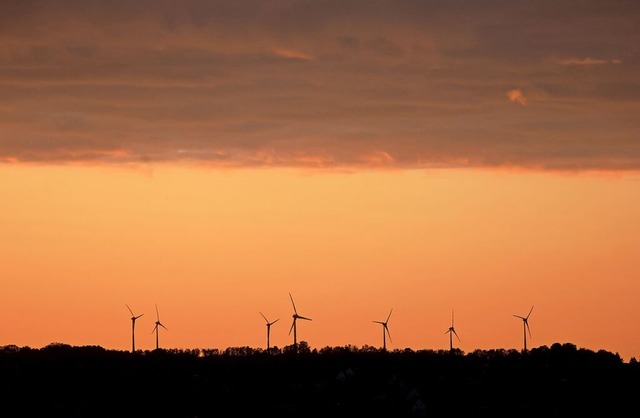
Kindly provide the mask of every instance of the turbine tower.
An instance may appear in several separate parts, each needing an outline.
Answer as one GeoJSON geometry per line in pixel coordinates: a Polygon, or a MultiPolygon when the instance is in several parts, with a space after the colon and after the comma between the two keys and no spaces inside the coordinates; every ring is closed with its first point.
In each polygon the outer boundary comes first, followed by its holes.
{"type": "Polygon", "coordinates": [[[292,316],[293,320],[289,333],[290,336],[292,330],[294,334],[294,346],[297,350],[297,330],[296,323],[297,319],[308,320],[310,321],[312,319],[302,316],[298,315],[296,307],[292,296],[290,292],[289,294],[294,312],[292,316]]]}
{"type": "Polygon", "coordinates": [[[156,309],[157,319],[155,323],[155,326],[152,332],[152,333],[155,332],[156,334],[156,349],[159,349],[159,327],[162,327],[168,330],[160,321],[159,316],[158,309],[156,303],[156,309]]]}
{"type": "Polygon", "coordinates": [[[528,322],[528,319],[533,309],[533,305],[529,312],[525,317],[513,314],[515,315],[512,316],[519,318],[523,321],[524,345],[523,352],[527,352],[527,331],[528,333],[531,338],[531,334],[528,322]]]}
{"type": "Polygon", "coordinates": [[[371,321],[382,325],[383,343],[383,350],[386,351],[386,340],[387,334],[391,342],[391,338],[390,333],[388,327],[388,322],[390,318],[393,308],[392,308],[385,322],[379,321],[371,321]]]}
{"type": "Polygon", "coordinates": [[[135,351],[135,321],[139,318],[145,314],[141,314],[137,316],[135,315],[134,314],[130,307],[126,304],[126,305],[132,316],[131,318],[132,324],[132,353],[136,352],[135,351]]]}
{"type": "Polygon", "coordinates": [[[455,333],[455,335],[460,342],[462,342],[461,341],[454,327],[454,316],[453,311],[452,309],[452,314],[451,325],[447,331],[444,333],[449,333],[450,345],[450,351],[454,350],[453,349],[453,342],[452,337],[455,333]]]}
{"type": "Polygon", "coordinates": [[[279,321],[279,318],[273,321],[274,322],[269,322],[269,321],[260,311],[261,316],[265,319],[266,323],[267,331],[267,351],[269,351],[270,347],[270,329],[271,325],[272,325],[279,321]]]}

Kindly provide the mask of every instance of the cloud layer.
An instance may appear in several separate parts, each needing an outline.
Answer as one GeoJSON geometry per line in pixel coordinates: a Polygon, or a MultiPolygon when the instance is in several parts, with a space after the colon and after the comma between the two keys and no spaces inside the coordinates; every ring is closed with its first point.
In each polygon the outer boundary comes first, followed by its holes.
{"type": "Polygon", "coordinates": [[[635,1],[433,1],[183,1],[70,0],[63,2],[10,0],[0,3],[0,162],[75,162],[125,163],[142,161],[196,162],[218,166],[402,167],[465,166],[564,169],[639,169],[640,163],[640,9],[635,1]]]}

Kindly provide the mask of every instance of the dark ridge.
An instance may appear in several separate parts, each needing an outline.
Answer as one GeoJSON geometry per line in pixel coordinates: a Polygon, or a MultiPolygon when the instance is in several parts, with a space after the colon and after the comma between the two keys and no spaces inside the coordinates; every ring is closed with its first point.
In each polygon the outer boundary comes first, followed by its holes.
{"type": "Polygon", "coordinates": [[[626,364],[618,354],[579,348],[569,343],[538,347],[525,352],[513,350],[477,350],[466,354],[460,350],[384,350],[367,346],[327,347],[312,351],[303,340],[295,346],[266,350],[247,347],[233,347],[225,349],[162,349],[135,352],[110,350],[97,346],[78,347],[57,343],[38,349],[12,345],[0,347],[0,365],[2,409],[20,417],[192,417],[249,416],[307,417],[311,416],[346,417],[386,416],[391,417],[535,417],[622,416],[638,408],[637,398],[640,388],[640,366],[634,357],[626,364]]]}

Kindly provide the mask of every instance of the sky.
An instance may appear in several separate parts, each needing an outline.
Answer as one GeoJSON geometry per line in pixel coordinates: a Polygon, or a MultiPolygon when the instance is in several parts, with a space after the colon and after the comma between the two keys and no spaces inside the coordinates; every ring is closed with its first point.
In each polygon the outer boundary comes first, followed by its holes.
{"type": "Polygon", "coordinates": [[[390,311],[388,348],[448,349],[452,312],[461,350],[523,348],[523,323],[518,317],[531,311],[527,347],[567,343],[619,353],[625,359],[640,357],[639,319],[640,175],[640,10],[637,1],[406,1],[127,1],[111,0],[21,1],[0,2],[0,238],[0,345],[42,347],[54,342],[128,350],[132,344],[130,307],[136,315],[136,348],[154,349],[156,314],[165,326],[159,337],[162,348],[267,347],[264,315],[272,321],[270,345],[291,345],[292,294],[299,314],[313,320],[298,322],[297,337],[317,349],[327,346],[382,346],[382,326],[390,311]]]}

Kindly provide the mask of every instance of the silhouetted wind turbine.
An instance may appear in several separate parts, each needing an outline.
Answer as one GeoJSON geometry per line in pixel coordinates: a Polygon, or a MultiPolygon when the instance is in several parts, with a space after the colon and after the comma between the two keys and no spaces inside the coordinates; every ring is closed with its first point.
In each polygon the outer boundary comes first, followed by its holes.
{"type": "Polygon", "coordinates": [[[271,325],[275,324],[279,319],[279,318],[273,321],[274,322],[269,322],[269,321],[260,311],[261,316],[265,319],[266,323],[267,331],[267,351],[269,351],[270,347],[270,329],[271,325]]]}
{"type": "Polygon", "coordinates": [[[155,332],[156,334],[156,349],[159,349],[159,327],[162,327],[168,330],[160,321],[159,316],[158,309],[156,303],[156,309],[157,319],[155,323],[155,326],[152,332],[152,333],[155,332]]]}
{"type": "Polygon", "coordinates": [[[455,334],[459,341],[461,342],[460,338],[459,337],[454,328],[454,316],[453,311],[452,309],[452,314],[451,325],[447,331],[444,334],[449,333],[450,341],[450,351],[454,350],[453,349],[452,335],[455,334]]]}
{"type": "Polygon", "coordinates": [[[126,305],[132,316],[131,318],[132,322],[132,353],[135,352],[135,321],[139,318],[145,314],[141,314],[137,316],[136,317],[130,307],[126,305]]]}
{"type": "Polygon", "coordinates": [[[290,335],[292,330],[293,330],[294,336],[294,347],[297,348],[297,330],[296,323],[297,319],[310,320],[312,319],[298,315],[297,310],[292,296],[289,292],[289,294],[292,304],[294,310],[294,314],[292,315],[293,319],[292,325],[290,329],[289,334],[290,335]]]}
{"type": "Polygon", "coordinates": [[[391,342],[391,338],[390,333],[388,327],[388,322],[390,318],[393,308],[392,308],[385,322],[379,321],[371,321],[382,325],[383,341],[383,350],[387,351],[386,350],[386,340],[387,334],[391,342]]]}
{"type": "Polygon", "coordinates": [[[524,339],[524,347],[523,352],[527,352],[527,331],[528,333],[531,338],[531,334],[530,329],[528,323],[528,319],[533,309],[533,305],[526,317],[519,316],[514,314],[515,317],[522,319],[523,323],[524,339]]]}

